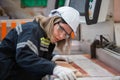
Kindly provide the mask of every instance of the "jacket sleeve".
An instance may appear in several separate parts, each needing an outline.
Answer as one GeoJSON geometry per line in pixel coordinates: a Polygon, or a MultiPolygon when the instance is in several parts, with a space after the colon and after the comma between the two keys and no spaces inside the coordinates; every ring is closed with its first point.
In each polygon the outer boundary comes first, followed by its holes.
{"type": "Polygon", "coordinates": [[[22,31],[22,27],[20,25],[16,27],[16,29],[18,36],[17,44],[16,49],[16,61],[19,66],[25,70],[35,75],[43,75],[50,74],[50,76],[53,72],[53,70],[56,64],[55,63],[44,58],[38,56],[38,54],[40,54],[38,51],[37,44],[38,46],[38,41],[37,41],[35,36],[34,35],[35,31],[34,33],[32,29],[29,29],[32,28],[28,26],[29,28],[23,30],[22,31]]]}

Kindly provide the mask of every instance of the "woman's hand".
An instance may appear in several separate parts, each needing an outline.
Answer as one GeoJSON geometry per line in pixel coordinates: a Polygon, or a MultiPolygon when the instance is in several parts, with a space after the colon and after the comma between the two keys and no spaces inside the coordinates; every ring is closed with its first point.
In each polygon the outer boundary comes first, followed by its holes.
{"type": "Polygon", "coordinates": [[[54,75],[61,80],[76,80],[76,75],[75,77],[74,71],[68,68],[60,66],[56,66],[53,71],[53,75],[54,75]]]}

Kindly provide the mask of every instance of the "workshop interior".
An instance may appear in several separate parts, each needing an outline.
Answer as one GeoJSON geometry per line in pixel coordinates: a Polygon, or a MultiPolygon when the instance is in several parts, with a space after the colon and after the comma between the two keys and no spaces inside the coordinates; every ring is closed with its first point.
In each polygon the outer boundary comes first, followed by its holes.
{"type": "MultiPolygon", "coordinates": [[[[120,0],[0,0],[0,42],[2,41],[9,31],[17,25],[19,24],[23,24],[27,22],[32,21],[34,16],[41,15],[48,16],[50,11],[54,9],[56,9],[63,6],[69,6],[74,8],[79,11],[80,17],[80,23],[76,31],[76,34],[75,39],[71,40],[71,46],[69,46],[69,42],[67,45],[66,43],[66,48],[68,48],[69,52],[67,50],[65,54],[60,53],[58,49],[56,48],[55,48],[53,53],[62,55],[63,57],[68,55],[70,63],[60,60],[62,61],[56,61],[56,63],[62,66],[64,66],[74,70],[77,70],[76,74],[77,80],[120,80],[120,7],[120,0]]],[[[46,80],[58,80],[60,79],[55,79],[53,75],[49,75],[46,80]]]]}

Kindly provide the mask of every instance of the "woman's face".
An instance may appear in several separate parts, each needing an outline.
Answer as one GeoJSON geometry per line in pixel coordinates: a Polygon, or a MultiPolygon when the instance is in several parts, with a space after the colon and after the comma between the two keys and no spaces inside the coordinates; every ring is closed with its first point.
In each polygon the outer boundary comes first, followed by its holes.
{"type": "Polygon", "coordinates": [[[72,30],[68,24],[62,23],[58,23],[54,25],[53,32],[53,38],[51,42],[54,43],[60,40],[62,40],[70,37],[70,35],[72,31],[72,30]]]}

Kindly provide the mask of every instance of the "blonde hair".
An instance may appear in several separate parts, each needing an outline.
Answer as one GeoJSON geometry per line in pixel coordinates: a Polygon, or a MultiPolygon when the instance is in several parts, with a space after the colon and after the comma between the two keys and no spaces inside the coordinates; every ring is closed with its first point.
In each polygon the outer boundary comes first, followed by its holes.
{"type": "MultiPolygon", "coordinates": [[[[41,28],[46,32],[47,36],[49,39],[52,40],[53,36],[52,34],[53,34],[53,28],[56,23],[58,23],[58,22],[63,22],[62,20],[64,20],[61,17],[58,17],[58,16],[53,16],[53,17],[45,17],[45,16],[40,15],[35,17],[35,20],[40,23],[41,28]]],[[[69,51],[63,47],[65,46],[66,43],[70,43],[70,39],[67,39],[66,40],[65,39],[57,42],[56,44],[58,49],[59,49],[60,52],[62,53],[64,53],[64,55],[66,50],[68,51],[67,54],[69,51]],[[63,48],[64,48],[64,49],[63,48]]],[[[70,46],[69,44],[68,46],[70,46]]]]}

